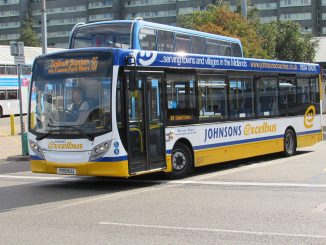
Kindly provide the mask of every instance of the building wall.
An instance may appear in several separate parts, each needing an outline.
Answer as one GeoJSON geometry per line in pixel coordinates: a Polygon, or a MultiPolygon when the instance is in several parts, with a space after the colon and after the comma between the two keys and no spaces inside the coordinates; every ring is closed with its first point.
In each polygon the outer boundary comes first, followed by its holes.
{"type": "MultiPolygon", "coordinates": [[[[301,31],[304,33],[311,33],[315,36],[326,36],[326,0],[251,0],[251,5],[254,6],[260,10],[260,15],[263,22],[269,22],[275,20],[292,20],[298,22],[301,26],[301,31]]],[[[235,8],[238,0],[231,0],[227,1],[224,1],[230,3],[231,8],[235,8]]]]}
{"type": "MultiPolygon", "coordinates": [[[[146,20],[166,24],[175,25],[177,20],[177,15],[189,13],[195,10],[201,10],[206,9],[207,5],[214,2],[213,0],[103,0],[99,1],[93,0],[46,0],[47,16],[48,46],[50,47],[67,48],[70,33],[75,24],[82,22],[86,23],[91,22],[117,19],[132,19],[137,17],[141,17],[146,20]]],[[[2,31],[0,35],[0,44],[8,45],[11,40],[17,40],[19,37],[20,28],[29,9],[35,22],[34,28],[41,40],[41,0],[0,0],[0,27],[2,31]]]]}

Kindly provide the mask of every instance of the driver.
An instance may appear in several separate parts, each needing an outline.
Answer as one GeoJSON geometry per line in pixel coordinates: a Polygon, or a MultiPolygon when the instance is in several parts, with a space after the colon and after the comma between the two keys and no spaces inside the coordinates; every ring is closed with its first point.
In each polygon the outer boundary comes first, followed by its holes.
{"type": "Polygon", "coordinates": [[[89,109],[90,108],[88,103],[85,99],[85,97],[83,91],[82,92],[81,88],[76,88],[73,93],[73,98],[74,102],[68,107],[69,110],[74,113],[77,117],[77,121],[82,121],[84,117],[83,118],[83,114],[88,114],[86,113],[89,109]]]}

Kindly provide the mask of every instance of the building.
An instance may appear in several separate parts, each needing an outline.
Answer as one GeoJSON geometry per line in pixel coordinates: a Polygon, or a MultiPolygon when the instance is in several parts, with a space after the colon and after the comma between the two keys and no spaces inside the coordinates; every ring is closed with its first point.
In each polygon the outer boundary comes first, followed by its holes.
{"type": "MultiPolygon", "coordinates": [[[[326,0],[250,0],[251,7],[256,7],[260,13],[260,17],[263,22],[270,22],[276,20],[290,20],[298,22],[301,26],[301,31],[304,33],[310,33],[316,36],[326,36],[326,0]]],[[[224,1],[230,4],[231,9],[236,9],[237,0],[230,0],[228,1],[224,1]]]]}
{"type": "MultiPolygon", "coordinates": [[[[195,10],[201,10],[206,9],[207,5],[214,2],[213,0],[103,0],[99,1],[93,0],[46,0],[47,16],[48,47],[68,48],[69,35],[73,27],[76,23],[85,22],[83,23],[116,19],[132,19],[138,17],[142,17],[147,20],[159,23],[175,25],[176,21],[178,15],[189,13],[195,10]]],[[[0,45],[8,45],[11,40],[17,40],[20,36],[20,29],[27,13],[30,11],[35,22],[34,27],[40,38],[41,36],[41,0],[0,0],[0,26],[1,30],[0,39],[0,45]]]]}

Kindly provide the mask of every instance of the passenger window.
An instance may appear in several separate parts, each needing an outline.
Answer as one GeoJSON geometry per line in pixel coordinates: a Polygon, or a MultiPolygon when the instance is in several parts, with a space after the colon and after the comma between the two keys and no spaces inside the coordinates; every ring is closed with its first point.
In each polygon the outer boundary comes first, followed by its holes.
{"type": "Polygon", "coordinates": [[[206,54],[211,55],[218,55],[218,41],[211,39],[206,39],[206,54]]]}
{"type": "Polygon", "coordinates": [[[5,94],[5,90],[0,90],[0,100],[5,100],[6,98],[5,94]]]}
{"type": "Polygon", "coordinates": [[[3,65],[1,66],[0,67],[0,74],[5,74],[5,66],[3,65]]]}
{"type": "Polygon", "coordinates": [[[219,49],[218,54],[222,56],[231,56],[231,49],[230,44],[231,43],[225,42],[220,41],[219,44],[219,49]]]}
{"type": "Polygon", "coordinates": [[[17,67],[15,66],[6,66],[6,74],[15,75],[17,74],[17,67]]]}
{"type": "Polygon", "coordinates": [[[31,75],[31,71],[32,67],[30,66],[22,66],[22,75],[31,75]]]}
{"type": "Polygon", "coordinates": [[[315,78],[311,78],[310,81],[310,101],[315,103],[319,103],[320,99],[319,91],[319,87],[318,80],[315,78]]]}
{"type": "Polygon", "coordinates": [[[226,106],[227,89],[224,77],[204,75],[199,77],[198,86],[198,95],[199,115],[199,119],[203,120],[210,119],[222,119],[227,118],[227,104],[226,106]]]}
{"type": "Polygon", "coordinates": [[[14,100],[18,99],[18,95],[17,90],[7,90],[7,99],[10,100],[14,100]]]}
{"type": "Polygon", "coordinates": [[[205,54],[205,39],[201,37],[196,36],[192,36],[191,39],[192,49],[192,53],[197,54],[205,54]]]}
{"type": "Polygon", "coordinates": [[[156,50],[156,34],[154,29],[144,28],[142,28],[139,33],[139,41],[141,49],[146,50],[156,50]]]}
{"type": "Polygon", "coordinates": [[[260,116],[269,116],[278,115],[278,111],[277,90],[277,79],[275,78],[261,77],[263,78],[258,79],[256,83],[256,107],[257,115],[260,116]]]}
{"type": "Polygon", "coordinates": [[[176,48],[175,52],[184,52],[189,53],[191,50],[191,46],[190,37],[189,35],[177,34],[176,35],[176,45],[175,43],[176,48]]]}
{"type": "Polygon", "coordinates": [[[297,81],[297,95],[298,103],[302,104],[311,102],[310,101],[309,86],[309,78],[298,78],[297,81]]]}
{"type": "Polygon", "coordinates": [[[248,78],[240,77],[233,77],[235,78],[230,78],[229,85],[229,102],[230,114],[230,118],[245,118],[252,117],[254,116],[253,99],[253,84],[252,79],[248,78]]]}
{"type": "Polygon", "coordinates": [[[297,109],[293,107],[297,107],[296,104],[296,88],[295,79],[293,78],[280,78],[278,83],[279,89],[279,94],[278,98],[279,102],[279,111],[280,115],[289,115],[289,114],[293,115],[297,114],[296,110],[297,109]]]}
{"type": "Polygon", "coordinates": [[[158,51],[174,52],[174,34],[173,32],[158,30],[158,51]]]}
{"type": "Polygon", "coordinates": [[[181,121],[187,121],[195,119],[197,114],[196,112],[195,93],[195,80],[194,75],[186,75],[185,76],[183,72],[182,75],[174,74],[167,74],[167,99],[168,105],[167,115],[168,121],[172,122],[181,121]]]}

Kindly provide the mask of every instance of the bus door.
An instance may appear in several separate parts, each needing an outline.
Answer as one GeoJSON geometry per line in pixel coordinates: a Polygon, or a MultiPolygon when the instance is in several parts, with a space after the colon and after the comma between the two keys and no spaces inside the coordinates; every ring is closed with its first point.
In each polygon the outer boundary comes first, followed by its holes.
{"type": "Polygon", "coordinates": [[[138,77],[136,83],[136,89],[132,91],[128,89],[128,110],[129,117],[128,128],[129,168],[131,174],[143,171],[165,168],[166,167],[165,154],[165,143],[163,119],[162,97],[162,78],[163,74],[141,72],[143,73],[138,73],[138,77]]]}

